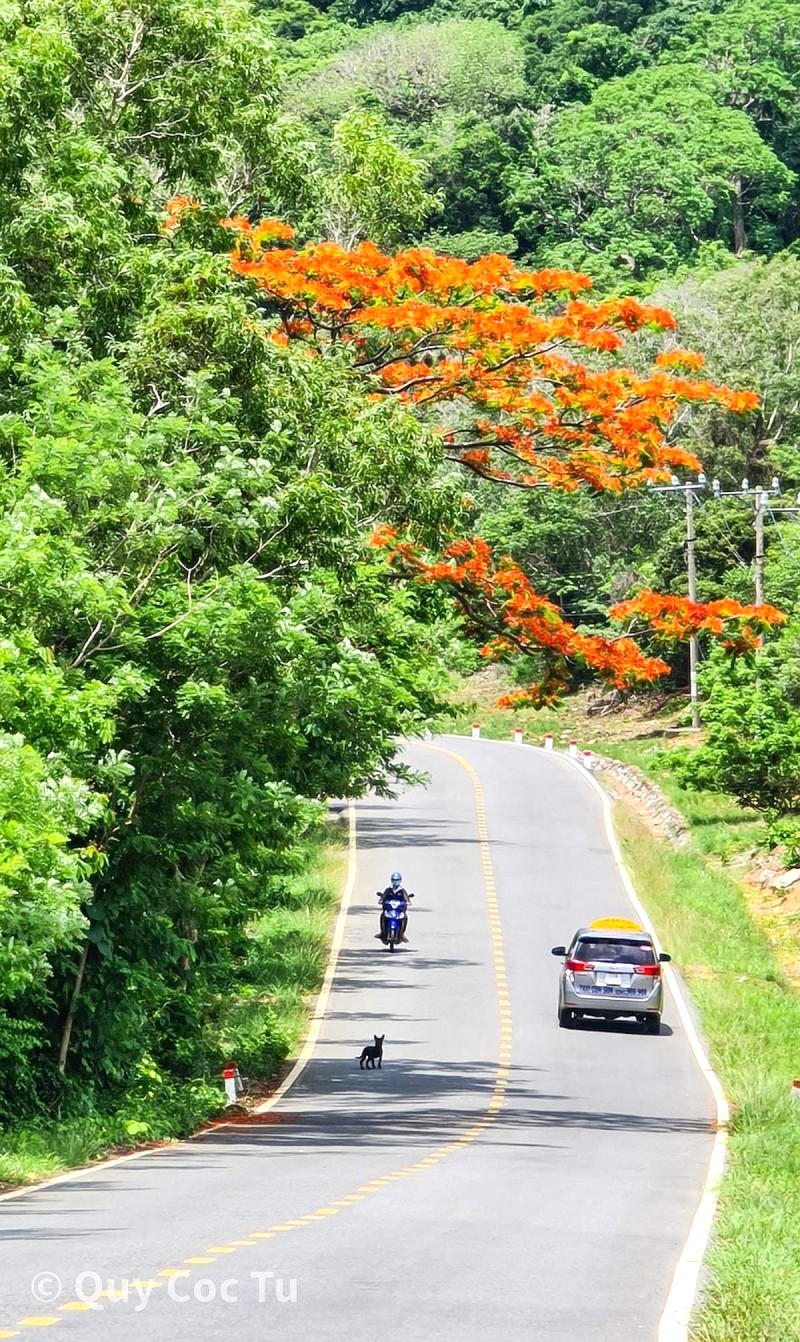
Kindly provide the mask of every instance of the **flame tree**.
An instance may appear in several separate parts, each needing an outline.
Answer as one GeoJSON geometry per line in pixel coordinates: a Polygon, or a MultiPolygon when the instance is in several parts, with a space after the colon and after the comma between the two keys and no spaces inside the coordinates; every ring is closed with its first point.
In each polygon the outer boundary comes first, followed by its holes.
{"type": "MultiPolygon", "coordinates": [[[[393,397],[413,406],[441,437],[442,458],[483,479],[514,488],[621,492],[668,479],[676,469],[699,470],[698,459],[670,437],[679,411],[688,404],[713,403],[739,414],[755,408],[758,397],[702,378],[703,356],[677,347],[659,355],[644,376],[624,364],[625,336],[645,328],[673,332],[676,323],[668,311],[631,298],[591,299],[589,277],[565,270],[520,270],[506,257],[492,254],[472,263],[413,247],[388,256],[368,241],[348,250],[330,242],[294,247],[292,229],[278,221],[226,220],[234,236],[233,268],[258,286],[272,320],[271,338],[281,343],[300,342],[315,357],[347,356],[369,399],[393,397]]],[[[379,526],[373,540],[392,566],[425,582],[444,584],[453,594],[470,628],[482,636],[486,657],[531,654],[544,659],[545,675],[520,696],[538,704],[555,699],[567,684],[570,662],[581,664],[622,689],[653,681],[669,670],[663,659],[645,655],[631,637],[605,638],[580,634],[507,556],[497,558],[479,537],[447,537],[439,555],[424,551],[413,534],[379,526]]],[[[725,601],[706,607],[646,592],[610,612],[619,621],[636,618],[656,640],[669,645],[700,629],[737,652],[753,649],[761,632],[782,618],[777,610],[725,601]]]]}

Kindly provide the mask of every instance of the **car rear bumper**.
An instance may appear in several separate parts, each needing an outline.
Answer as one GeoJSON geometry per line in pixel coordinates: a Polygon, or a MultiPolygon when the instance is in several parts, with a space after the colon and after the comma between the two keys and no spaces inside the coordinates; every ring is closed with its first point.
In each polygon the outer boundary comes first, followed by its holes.
{"type": "Polygon", "coordinates": [[[565,980],[562,987],[562,1008],[600,1016],[639,1016],[647,1014],[661,1014],[663,999],[663,988],[660,984],[650,992],[640,994],[626,993],[601,993],[593,991],[581,991],[565,980]]]}

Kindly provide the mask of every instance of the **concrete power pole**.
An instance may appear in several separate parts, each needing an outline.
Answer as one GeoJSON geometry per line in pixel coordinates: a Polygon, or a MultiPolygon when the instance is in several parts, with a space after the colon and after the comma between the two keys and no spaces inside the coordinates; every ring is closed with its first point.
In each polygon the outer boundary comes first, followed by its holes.
{"type": "Polygon", "coordinates": [[[755,490],[755,605],[760,607],[764,602],[764,490],[759,486],[755,490]]]}
{"type": "MultiPolygon", "coordinates": [[[[686,526],[688,593],[690,602],[696,602],[696,567],[695,550],[696,538],[694,518],[694,487],[688,484],[685,488],[686,510],[686,526]]],[[[699,713],[698,670],[699,652],[697,635],[692,635],[689,642],[690,664],[690,696],[693,729],[700,729],[699,713]]]]}

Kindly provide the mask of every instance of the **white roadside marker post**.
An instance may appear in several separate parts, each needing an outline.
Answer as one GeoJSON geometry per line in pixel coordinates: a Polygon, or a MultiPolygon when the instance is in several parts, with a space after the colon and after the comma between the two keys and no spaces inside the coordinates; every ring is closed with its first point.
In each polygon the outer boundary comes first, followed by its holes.
{"type": "Polygon", "coordinates": [[[236,1104],[237,1098],[236,1078],[237,1070],[235,1065],[231,1064],[224,1068],[222,1073],[224,1081],[227,1100],[228,1105],[236,1104]]]}
{"type": "Polygon", "coordinates": [[[547,733],[544,738],[544,750],[553,750],[554,746],[554,739],[552,733],[547,733]]]}
{"type": "Polygon", "coordinates": [[[513,738],[515,744],[523,744],[523,729],[517,726],[514,730],[514,734],[513,738]]]}
{"type": "Polygon", "coordinates": [[[584,750],[582,758],[583,764],[586,769],[591,771],[594,767],[594,758],[591,750],[584,750]]]}
{"type": "Polygon", "coordinates": [[[569,743],[568,752],[570,757],[574,758],[578,758],[578,748],[577,741],[571,740],[569,743]]]}
{"type": "Polygon", "coordinates": [[[471,735],[474,740],[480,738],[480,724],[476,722],[472,724],[471,729],[471,735]]]}

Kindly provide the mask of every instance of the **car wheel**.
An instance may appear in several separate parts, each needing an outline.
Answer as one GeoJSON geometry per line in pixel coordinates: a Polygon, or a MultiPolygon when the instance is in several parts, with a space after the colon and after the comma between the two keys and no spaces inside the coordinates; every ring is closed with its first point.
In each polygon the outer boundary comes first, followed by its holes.
{"type": "Polygon", "coordinates": [[[660,1014],[650,1014],[646,1020],[646,1028],[649,1035],[659,1035],[661,1028],[661,1018],[660,1014]]]}
{"type": "Polygon", "coordinates": [[[574,1018],[572,1011],[568,1009],[560,1009],[558,1016],[558,1020],[560,1028],[572,1028],[574,1018]]]}

